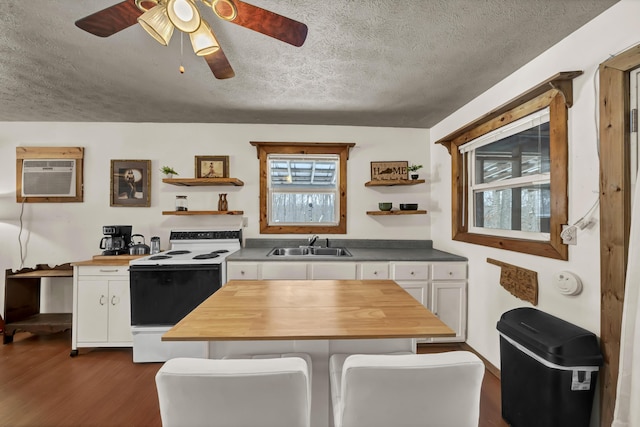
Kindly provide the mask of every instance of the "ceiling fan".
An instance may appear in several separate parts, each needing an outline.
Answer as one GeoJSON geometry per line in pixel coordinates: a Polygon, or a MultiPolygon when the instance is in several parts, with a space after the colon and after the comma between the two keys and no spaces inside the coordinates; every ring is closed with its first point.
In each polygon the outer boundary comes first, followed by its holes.
{"type": "Polygon", "coordinates": [[[138,23],[161,44],[167,45],[175,28],[189,34],[194,52],[205,59],[215,77],[219,79],[226,79],[235,76],[234,72],[208,23],[202,18],[196,3],[198,1],[210,8],[220,18],[298,47],[304,43],[308,30],[305,24],[239,0],[125,0],[121,2],[76,21],[76,26],[96,36],[107,37],[138,23]]]}

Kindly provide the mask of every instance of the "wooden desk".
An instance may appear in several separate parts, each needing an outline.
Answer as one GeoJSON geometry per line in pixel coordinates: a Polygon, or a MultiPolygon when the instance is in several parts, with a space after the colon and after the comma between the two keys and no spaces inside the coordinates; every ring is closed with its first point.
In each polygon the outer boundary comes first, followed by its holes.
{"type": "Polygon", "coordinates": [[[73,271],[70,264],[64,264],[52,268],[47,265],[38,265],[35,269],[25,268],[15,272],[10,269],[6,270],[5,279],[5,298],[4,302],[5,322],[3,334],[3,344],[12,343],[14,334],[17,330],[35,333],[47,333],[58,332],[71,329],[72,323],[72,313],[40,313],[40,300],[41,278],[73,277],[73,271]]]}
{"type": "Polygon", "coordinates": [[[312,359],[312,397],[311,426],[316,427],[333,426],[333,417],[331,413],[328,358],[335,353],[363,353],[416,352],[416,337],[455,336],[453,331],[397,284],[391,280],[306,280],[296,281],[274,280],[270,281],[230,281],[185,317],[162,337],[162,341],[210,341],[209,358],[218,358],[240,354],[264,354],[298,352],[308,353],[312,359]]]}

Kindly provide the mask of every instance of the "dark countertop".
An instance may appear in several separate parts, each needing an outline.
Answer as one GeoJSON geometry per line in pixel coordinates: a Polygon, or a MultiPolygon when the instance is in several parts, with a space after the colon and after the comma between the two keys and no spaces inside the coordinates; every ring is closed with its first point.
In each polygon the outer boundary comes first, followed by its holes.
{"type": "MultiPolygon", "coordinates": [[[[345,247],[353,256],[311,256],[307,255],[297,256],[266,256],[275,247],[295,247],[307,245],[307,240],[275,239],[247,239],[244,248],[228,256],[226,261],[268,261],[281,262],[285,261],[324,262],[330,261],[355,262],[421,261],[426,262],[444,261],[449,262],[466,262],[467,258],[442,251],[433,248],[431,241],[424,240],[420,241],[416,240],[387,240],[329,239],[330,247],[345,247]]],[[[326,238],[320,238],[316,243],[326,247],[326,238]]]]}

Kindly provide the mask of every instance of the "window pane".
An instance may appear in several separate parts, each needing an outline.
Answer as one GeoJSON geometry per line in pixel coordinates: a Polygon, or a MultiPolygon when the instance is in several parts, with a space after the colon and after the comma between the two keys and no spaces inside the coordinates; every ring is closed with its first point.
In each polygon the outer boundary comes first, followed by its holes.
{"type": "Polygon", "coordinates": [[[475,211],[474,226],[479,227],[507,230],[515,230],[531,232],[548,233],[550,228],[550,207],[551,201],[550,184],[543,184],[516,188],[482,191],[475,192],[475,211]]]}
{"type": "Polygon", "coordinates": [[[268,162],[270,177],[269,183],[270,195],[270,207],[269,224],[284,224],[336,225],[336,201],[338,186],[339,155],[324,154],[322,155],[273,155],[268,157],[268,162]]]}
{"type": "Polygon", "coordinates": [[[550,172],[549,141],[549,121],[542,124],[502,139],[493,143],[475,149],[475,166],[476,174],[475,183],[487,183],[524,176],[546,173],[550,172]]]}
{"type": "Polygon", "coordinates": [[[337,184],[337,177],[336,173],[339,159],[336,155],[333,159],[325,156],[318,157],[317,159],[309,158],[289,156],[290,157],[281,157],[269,158],[269,164],[271,187],[275,189],[280,188],[290,188],[294,186],[302,186],[308,188],[335,188],[337,184]]]}
{"type": "Polygon", "coordinates": [[[323,224],[332,223],[336,223],[335,202],[335,193],[282,193],[274,192],[272,195],[271,205],[272,209],[270,223],[319,223],[323,224]]]}

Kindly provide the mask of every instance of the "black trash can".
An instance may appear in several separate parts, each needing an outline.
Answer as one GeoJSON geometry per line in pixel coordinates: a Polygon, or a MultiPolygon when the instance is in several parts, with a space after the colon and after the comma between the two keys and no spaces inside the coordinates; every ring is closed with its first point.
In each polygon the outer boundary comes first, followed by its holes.
{"type": "Polygon", "coordinates": [[[599,367],[603,360],[596,336],[589,331],[533,308],[519,308],[504,313],[497,324],[500,337],[502,412],[503,419],[513,427],[589,427],[599,367]]]}

